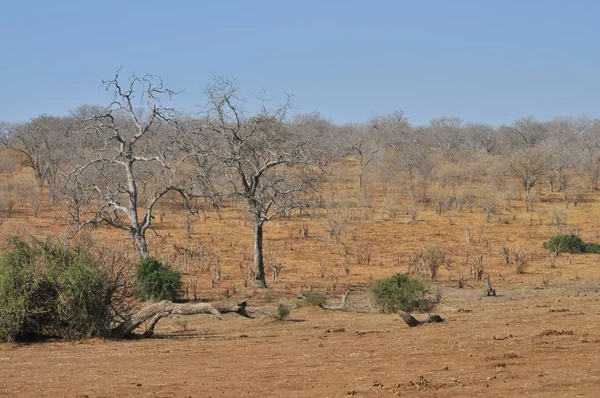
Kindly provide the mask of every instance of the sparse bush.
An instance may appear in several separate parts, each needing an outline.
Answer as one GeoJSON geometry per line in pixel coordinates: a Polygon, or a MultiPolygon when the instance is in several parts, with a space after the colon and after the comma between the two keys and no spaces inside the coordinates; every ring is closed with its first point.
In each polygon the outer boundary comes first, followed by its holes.
{"type": "Polygon", "coordinates": [[[312,292],[307,292],[302,294],[301,299],[297,304],[302,307],[303,306],[319,306],[326,303],[326,297],[322,293],[314,291],[310,291],[312,292]]]}
{"type": "Polygon", "coordinates": [[[409,259],[409,272],[425,278],[426,277],[434,281],[441,266],[452,264],[452,260],[448,257],[443,249],[437,246],[426,246],[420,251],[416,251],[412,253],[409,259]]]}
{"type": "Polygon", "coordinates": [[[273,297],[270,291],[267,291],[265,294],[265,300],[267,303],[271,303],[273,301],[273,297]]]}
{"type": "Polygon", "coordinates": [[[429,276],[431,280],[435,280],[439,268],[447,263],[447,256],[444,250],[436,245],[431,247],[425,247],[422,252],[421,256],[428,270],[429,276]]]}
{"type": "Polygon", "coordinates": [[[108,336],[114,315],[113,310],[121,305],[114,301],[124,297],[122,293],[123,281],[115,279],[89,251],[80,247],[71,247],[48,239],[43,241],[33,239],[29,242],[17,237],[11,237],[8,243],[8,250],[0,260],[0,341],[18,341],[38,339],[48,336],[66,339],[81,339],[96,336],[108,336]]]}
{"type": "Polygon", "coordinates": [[[507,246],[504,243],[501,250],[501,253],[504,260],[505,264],[510,264],[511,262],[511,249],[507,246]]]}
{"type": "Polygon", "coordinates": [[[522,250],[518,250],[514,255],[514,260],[513,269],[514,269],[516,273],[521,274],[525,273],[526,270],[529,266],[529,254],[526,252],[522,250]]]}
{"type": "Polygon", "coordinates": [[[425,311],[431,308],[433,303],[429,296],[429,289],[422,281],[407,274],[399,273],[388,278],[375,281],[371,289],[373,294],[374,304],[379,309],[384,312],[411,311],[418,310],[425,311]]]}
{"type": "Polygon", "coordinates": [[[289,306],[285,304],[281,303],[277,306],[275,314],[274,313],[273,318],[279,321],[282,321],[286,319],[289,315],[291,311],[289,306]]]}
{"type": "Polygon", "coordinates": [[[137,265],[136,276],[136,292],[139,298],[145,300],[173,300],[177,299],[178,291],[181,285],[181,273],[172,269],[167,265],[162,263],[153,257],[149,257],[141,260],[137,265]]]}
{"type": "Polygon", "coordinates": [[[475,256],[475,257],[469,264],[472,278],[478,281],[481,281],[485,270],[485,265],[486,265],[484,261],[483,256],[475,256]]]}
{"type": "Polygon", "coordinates": [[[357,262],[359,265],[366,264],[364,265],[369,265],[371,261],[371,251],[370,246],[361,244],[357,244],[356,249],[356,256],[357,262]]]}
{"type": "Polygon", "coordinates": [[[543,243],[543,247],[558,254],[565,252],[572,253],[582,253],[585,249],[585,243],[580,237],[576,235],[571,234],[569,235],[558,235],[551,237],[548,241],[543,243]]]}

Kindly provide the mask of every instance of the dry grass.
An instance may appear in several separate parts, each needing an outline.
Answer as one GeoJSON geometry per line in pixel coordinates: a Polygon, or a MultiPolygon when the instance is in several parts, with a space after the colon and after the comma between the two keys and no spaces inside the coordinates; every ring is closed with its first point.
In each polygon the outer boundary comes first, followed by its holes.
{"type": "MultiPolygon", "coordinates": [[[[442,288],[445,306],[437,309],[448,320],[445,324],[409,329],[392,315],[360,313],[333,313],[314,308],[296,309],[287,323],[231,318],[224,322],[204,317],[166,321],[158,332],[175,340],[116,342],[54,343],[30,346],[0,346],[0,374],[8,375],[0,394],[30,396],[267,396],[276,391],[278,396],[381,396],[422,394],[440,396],[594,396],[600,388],[597,371],[600,335],[597,330],[597,285],[600,278],[597,255],[587,254],[556,256],[550,264],[541,243],[559,231],[578,231],[585,241],[600,242],[600,193],[587,193],[585,203],[566,208],[560,193],[542,195],[533,212],[525,212],[525,203],[514,197],[493,213],[469,199],[461,210],[445,208],[439,216],[434,205],[414,207],[401,187],[386,193],[371,180],[369,198],[357,200],[353,163],[349,160],[334,169],[334,187],[323,196],[335,202],[335,211],[322,209],[309,214],[293,213],[291,218],[265,225],[264,240],[270,290],[257,289],[252,282],[252,229],[237,206],[227,206],[220,217],[210,211],[198,220],[190,220],[177,203],[166,202],[156,211],[156,234],[149,234],[152,254],[185,268],[188,298],[248,298],[257,314],[272,302],[292,303],[298,292],[313,290],[334,298],[351,287],[363,293],[373,280],[408,271],[410,254],[431,246],[441,246],[454,261],[439,268],[435,283],[442,288]],[[528,253],[526,273],[515,273],[513,255],[508,263],[503,255],[505,247],[528,253]],[[490,276],[499,297],[483,298],[485,276],[490,276]],[[570,331],[574,334],[544,333],[545,330],[570,331]],[[390,196],[397,200],[390,215],[390,196]],[[277,279],[269,273],[279,269],[277,279]],[[346,333],[325,333],[335,329],[346,333]]],[[[49,208],[46,194],[38,217],[26,191],[24,201],[18,201],[10,218],[2,217],[1,235],[48,234],[68,236],[74,228],[61,218],[62,207],[49,208]]],[[[90,239],[135,253],[126,233],[99,226],[91,232],[90,239]]],[[[353,293],[351,307],[362,310],[371,308],[368,297],[353,293]]],[[[11,179],[30,179],[28,173],[21,171],[11,179]]],[[[465,192],[476,188],[463,186],[465,192]]]]}
{"type": "MultiPolygon", "coordinates": [[[[393,194],[400,199],[399,207],[407,210],[391,218],[385,208],[386,195],[376,183],[370,189],[370,215],[366,220],[355,190],[352,162],[348,161],[336,170],[340,175],[332,191],[323,196],[334,199],[338,218],[343,217],[343,228],[339,234],[339,244],[330,235],[331,212],[319,209],[310,214],[294,212],[290,219],[282,219],[265,226],[265,257],[276,259],[277,267],[265,267],[274,291],[283,295],[311,287],[334,293],[330,277],[336,276],[335,291],[343,291],[351,286],[368,284],[372,280],[408,270],[410,254],[427,246],[442,246],[449,257],[455,259],[485,257],[485,275],[500,283],[528,283],[546,276],[558,282],[571,280],[576,275],[584,280],[596,274],[593,270],[597,260],[595,255],[573,255],[558,259],[549,267],[546,253],[540,244],[556,233],[556,214],[560,212],[565,223],[561,228],[580,232],[585,241],[600,241],[600,224],[595,226],[593,215],[600,214],[600,196],[595,193],[589,194],[585,203],[567,208],[560,201],[561,193],[545,194],[534,212],[525,212],[525,203],[512,199],[510,211],[498,212],[492,217],[481,208],[459,212],[455,209],[445,210],[442,215],[437,215],[435,205],[419,206],[417,222],[413,220],[406,195],[400,190],[393,194]],[[518,248],[527,253],[526,273],[521,273],[521,265],[507,264],[502,254],[505,247],[518,248]],[[269,274],[276,270],[281,271],[276,279],[269,274]],[[465,240],[465,230],[471,236],[465,240]]],[[[158,210],[154,224],[156,233],[149,233],[151,250],[157,257],[173,259],[181,249],[195,251],[200,245],[210,251],[218,267],[213,267],[194,282],[197,295],[210,297],[226,289],[236,291],[240,296],[251,295],[255,290],[250,277],[252,230],[243,213],[234,205],[221,210],[222,218],[209,211],[198,219],[191,220],[178,203],[167,200],[158,210]]],[[[0,227],[3,234],[53,234],[69,236],[74,228],[61,218],[63,212],[59,205],[50,210],[45,199],[39,216],[35,216],[32,204],[25,200],[16,205],[10,218],[4,217],[0,227]]],[[[101,226],[92,231],[92,239],[133,252],[126,233],[101,226]]],[[[466,265],[460,260],[439,269],[436,280],[456,286],[459,272],[466,265]]],[[[21,171],[13,179],[30,179],[26,172],[21,171]]]]}

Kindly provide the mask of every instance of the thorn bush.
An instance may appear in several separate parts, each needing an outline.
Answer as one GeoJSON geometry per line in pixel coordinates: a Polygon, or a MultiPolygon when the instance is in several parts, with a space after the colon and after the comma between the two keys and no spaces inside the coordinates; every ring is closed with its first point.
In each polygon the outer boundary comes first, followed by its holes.
{"type": "Polygon", "coordinates": [[[7,251],[0,259],[0,341],[27,341],[50,337],[72,340],[108,336],[114,315],[113,308],[120,306],[116,301],[123,296],[122,281],[114,279],[110,272],[102,266],[101,261],[93,256],[89,251],[79,246],[72,247],[49,238],[43,241],[32,238],[27,241],[16,236],[8,239],[7,251]]]}

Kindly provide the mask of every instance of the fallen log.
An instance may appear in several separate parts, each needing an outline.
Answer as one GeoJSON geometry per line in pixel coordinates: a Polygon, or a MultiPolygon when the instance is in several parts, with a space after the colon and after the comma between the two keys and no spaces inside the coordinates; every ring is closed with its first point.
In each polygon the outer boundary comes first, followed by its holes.
{"type": "Polygon", "coordinates": [[[254,318],[246,310],[247,304],[247,300],[237,303],[218,303],[214,304],[208,303],[174,303],[166,300],[160,302],[154,303],[144,307],[134,314],[126,317],[123,322],[111,330],[111,336],[118,338],[125,338],[131,336],[136,329],[145,322],[149,321],[146,330],[142,336],[145,337],[150,337],[154,334],[154,329],[159,320],[170,315],[182,315],[211,314],[222,320],[222,313],[235,313],[248,318],[254,318]]]}
{"type": "Polygon", "coordinates": [[[414,327],[429,323],[437,323],[444,322],[444,320],[441,316],[436,314],[430,315],[424,320],[420,321],[408,313],[403,311],[399,311],[398,313],[401,318],[409,327],[414,327]]]}

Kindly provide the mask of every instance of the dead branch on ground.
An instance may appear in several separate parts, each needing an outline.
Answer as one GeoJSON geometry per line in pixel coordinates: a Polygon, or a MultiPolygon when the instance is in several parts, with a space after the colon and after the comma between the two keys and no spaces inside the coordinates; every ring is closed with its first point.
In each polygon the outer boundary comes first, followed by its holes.
{"type": "Polygon", "coordinates": [[[135,330],[145,322],[149,321],[146,330],[141,337],[151,337],[154,333],[154,328],[160,319],[173,315],[182,315],[211,314],[222,320],[222,313],[235,313],[248,318],[254,318],[246,310],[247,304],[247,300],[237,303],[219,303],[215,304],[205,303],[174,303],[167,300],[151,304],[142,308],[136,313],[128,317],[120,324],[114,328],[111,333],[113,337],[124,338],[132,335],[135,330]]]}

